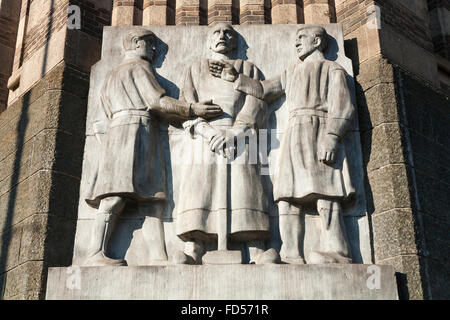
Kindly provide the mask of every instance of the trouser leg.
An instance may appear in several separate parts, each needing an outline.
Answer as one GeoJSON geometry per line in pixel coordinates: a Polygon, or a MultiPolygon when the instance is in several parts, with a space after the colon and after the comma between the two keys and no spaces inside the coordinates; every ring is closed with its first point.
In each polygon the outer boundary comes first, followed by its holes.
{"type": "Polygon", "coordinates": [[[249,263],[256,263],[257,261],[257,257],[265,251],[265,246],[264,241],[260,240],[252,240],[254,241],[249,241],[245,243],[249,258],[249,263]]]}
{"type": "Polygon", "coordinates": [[[152,202],[139,203],[139,211],[145,215],[145,220],[142,227],[142,231],[143,237],[149,249],[149,259],[151,263],[165,261],[169,260],[168,259],[165,246],[165,241],[164,228],[162,218],[163,213],[165,204],[163,201],[150,201],[152,202]]]}
{"type": "Polygon", "coordinates": [[[317,202],[317,209],[322,221],[322,235],[323,253],[318,253],[316,252],[313,258],[317,263],[347,263],[351,262],[351,255],[344,223],[343,218],[341,204],[336,200],[319,199],[317,202]]]}
{"type": "Polygon", "coordinates": [[[197,264],[201,264],[202,262],[202,258],[205,253],[205,249],[204,244],[201,240],[192,240],[194,241],[189,241],[185,242],[185,244],[184,253],[192,258],[193,263],[197,264]]]}
{"type": "Polygon", "coordinates": [[[282,261],[290,263],[304,263],[304,260],[301,254],[301,247],[303,246],[304,224],[301,215],[301,206],[299,205],[290,203],[286,201],[278,201],[279,215],[279,221],[280,235],[282,242],[280,253],[282,261]]]}
{"type": "Polygon", "coordinates": [[[121,264],[125,261],[111,259],[107,257],[110,242],[118,217],[125,207],[125,200],[120,197],[109,197],[101,200],[99,208],[96,215],[92,231],[91,246],[91,254],[86,263],[95,265],[110,264],[121,264]]]}

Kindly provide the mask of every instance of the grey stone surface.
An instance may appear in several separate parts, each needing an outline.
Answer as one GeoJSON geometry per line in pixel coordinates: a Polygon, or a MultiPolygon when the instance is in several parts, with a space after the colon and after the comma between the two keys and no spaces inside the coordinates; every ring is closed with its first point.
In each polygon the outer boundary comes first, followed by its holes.
{"type": "Polygon", "coordinates": [[[367,174],[371,184],[373,199],[373,204],[375,209],[374,214],[397,208],[411,208],[411,201],[412,201],[410,193],[407,173],[408,167],[404,164],[394,164],[390,165],[386,165],[367,174]]]}
{"type": "Polygon", "coordinates": [[[364,162],[369,173],[384,166],[391,164],[405,163],[405,159],[403,154],[401,140],[402,142],[402,136],[401,129],[398,123],[382,123],[371,130],[361,133],[361,137],[364,153],[364,162]]]}
{"type": "Polygon", "coordinates": [[[25,263],[27,261],[35,261],[44,260],[45,241],[47,240],[47,230],[46,232],[48,216],[44,214],[35,214],[21,222],[22,227],[22,231],[21,248],[19,258],[19,264],[25,263]]]}
{"type": "Polygon", "coordinates": [[[27,261],[8,272],[6,276],[6,280],[4,290],[4,298],[7,299],[27,292],[34,291],[35,293],[39,292],[41,295],[45,288],[42,285],[44,262],[40,261],[27,261]]]}
{"type": "Polygon", "coordinates": [[[384,264],[393,266],[395,271],[398,273],[401,279],[399,282],[399,293],[401,300],[418,300],[425,299],[427,292],[426,284],[423,281],[421,272],[421,268],[423,268],[423,258],[417,255],[414,254],[410,255],[401,255],[386,259],[386,260],[377,261],[378,264],[384,264]]]}
{"type": "Polygon", "coordinates": [[[411,209],[394,209],[372,216],[372,222],[374,237],[378,241],[374,243],[375,261],[380,261],[392,257],[400,255],[417,254],[416,239],[414,228],[414,217],[411,209]]]}
{"type": "Polygon", "coordinates": [[[59,299],[148,299],[161,300],[184,299],[203,300],[216,299],[220,300],[237,299],[255,300],[294,299],[325,299],[394,300],[398,299],[396,283],[392,266],[348,265],[221,265],[194,266],[102,267],[49,268],[49,272],[46,299],[50,300],[59,299]],[[379,287],[373,282],[374,268],[379,276],[379,287]]]}
{"type": "Polygon", "coordinates": [[[366,91],[380,84],[394,84],[394,74],[392,66],[387,59],[385,59],[379,56],[374,57],[361,63],[358,70],[357,81],[361,86],[362,90],[366,91]]]}
{"type": "Polygon", "coordinates": [[[363,93],[359,92],[358,96],[359,118],[360,131],[367,131],[383,123],[389,123],[399,121],[399,116],[398,114],[395,87],[393,83],[380,83],[368,89],[363,93]]]}
{"type": "Polygon", "coordinates": [[[4,270],[8,271],[13,268],[19,264],[19,258],[21,246],[22,230],[22,225],[19,224],[14,226],[8,230],[6,230],[0,235],[2,239],[9,239],[9,242],[1,242],[1,251],[7,253],[2,257],[4,265],[4,270]]]}

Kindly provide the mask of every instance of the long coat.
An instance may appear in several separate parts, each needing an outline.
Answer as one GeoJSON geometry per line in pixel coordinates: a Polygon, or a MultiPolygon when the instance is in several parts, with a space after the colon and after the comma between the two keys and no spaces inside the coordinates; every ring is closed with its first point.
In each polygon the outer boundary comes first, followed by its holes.
{"type": "Polygon", "coordinates": [[[355,112],[355,108],[351,100],[345,70],[335,62],[326,60],[300,62],[274,79],[258,82],[241,76],[235,86],[237,90],[265,99],[273,99],[285,93],[287,106],[289,113],[289,120],[281,144],[274,176],[274,201],[284,200],[292,202],[303,203],[314,201],[320,198],[331,198],[345,200],[353,198],[355,191],[350,175],[346,151],[342,142],[338,150],[337,159],[332,166],[319,161],[319,147],[325,135],[330,134],[338,136],[341,142],[346,138],[346,133],[351,127],[355,112]]]}
{"type": "Polygon", "coordinates": [[[101,90],[100,103],[96,119],[107,119],[94,121],[93,128],[104,126],[106,130],[98,150],[98,170],[92,177],[89,185],[89,189],[85,197],[86,202],[92,206],[97,207],[101,199],[110,196],[121,196],[141,201],[152,200],[166,200],[166,183],[164,161],[160,140],[157,115],[174,112],[183,114],[184,119],[189,117],[189,109],[176,108],[179,106],[161,105],[160,100],[166,93],[157,81],[150,63],[141,59],[131,59],[124,62],[109,73],[101,90]]]}
{"type": "MultiPolygon", "coordinates": [[[[228,234],[230,239],[238,241],[264,239],[269,238],[269,206],[267,194],[257,161],[249,161],[250,157],[249,145],[245,145],[245,150],[235,160],[228,163],[222,156],[211,151],[207,141],[201,136],[192,136],[187,132],[184,137],[184,147],[183,166],[179,192],[179,197],[175,203],[176,230],[179,237],[186,241],[196,238],[207,240],[215,237],[217,233],[217,225],[216,220],[219,215],[227,214],[228,220],[228,234]]],[[[243,125],[257,130],[263,125],[267,110],[267,105],[262,101],[234,90],[233,84],[210,75],[207,59],[194,63],[186,72],[180,97],[191,103],[209,99],[223,108],[224,114],[220,117],[209,121],[209,125],[219,130],[224,130],[243,125]]],[[[259,79],[258,70],[254,65],[246,61],[238,60],[230,60],[237,71],[255,79],[259,79]]],[[[253,155],[257,155],[255,149],[253,155]]]]}

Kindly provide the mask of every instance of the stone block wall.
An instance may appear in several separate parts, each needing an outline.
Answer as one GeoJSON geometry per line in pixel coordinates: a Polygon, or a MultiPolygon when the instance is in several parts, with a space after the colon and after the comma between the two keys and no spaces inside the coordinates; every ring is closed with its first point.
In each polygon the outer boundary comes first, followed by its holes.
{"type": "Polygon", "coordinates": [[[8,97],[8,90],[7,86],[8,80],[12,73],[16,41],[19,24],[20,10],[20,2],[15,0],[0,0],[0,24],[3,28],[0,34],[0,60],[3,66],[0,69],[0,112],[6,108],[8,97]]]}
{"type": "Polygon", "coordinates": [[[18,37],[15,53],[13,77],[19,78],[13,90],[9,91],[9,105],[0,115],[0,297],[4,299],[43,299],[45,295],[47,268],[53,266],[70,266],[72,259],[81,171],[90,67],[100,58],[102,26],[111,24],[111,7],[106,1],[62,0],[23,0],[18,37]],[[70,30],[66,28],[68,6],[74,4],[81,8],[81,30],[70,30]]]}
{"type": "Polygon", "coordinates": [[[77,210],[77,202],[84,138],[79,129],[84,127],[86,112],[86,98],[88,87],[88,79],[85,74],[61,62],[36,85],[10,106],[1,115],[1,137],[0,147],[2,151],[0,186],[1,237],[0,272],[2,279],[0,286],[3,290],[3,298],[10,299],[44,298],[44,294],[47,266],[70,265],[77,210]]]}
{"type": "Polygon", "coordinates": [[[449,140],[445,129],[449,103],[448,92],[441,91],[431,35],[427,27],[428,16],[423,10],[426,1],[407,1],[408,8],[403,1],[365,1],[345,0],[336,2],[337,20],[343,24],[347,42],[347,54],[353,59],[357,83],[359,120],[366,173],[366,191],[372,228],[374,262],[394,265],[398,274],[400,297],[407,299],[428,299],[449,298],[443,289],[448,287],[448,263],[437,249],[437,245],[448,246],[449,237],[443,230],[448,230],[448,206],[441,190],[446,187],[445,180],[436,175],[437,171],[446,175],[445,160],[450,154],[448,150],[449,140]],[[429,170],[435,170],[434,175],[428,174],[429,170]],[[427,212],[424,207],[434,207],[427,212]],[[438,211],[443,213],[437,218],[438,211]],[[438,158],[441,167],[437,166],[438,158]]]}

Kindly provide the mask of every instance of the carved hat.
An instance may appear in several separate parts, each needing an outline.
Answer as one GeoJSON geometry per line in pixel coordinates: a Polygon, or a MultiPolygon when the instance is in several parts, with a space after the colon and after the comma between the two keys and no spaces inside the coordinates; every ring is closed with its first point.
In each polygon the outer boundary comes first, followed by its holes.
{"type": "Polygon", "coordinates": [[[133,28],[133,30],[126,33],[123,37],[123,48],[127,51],[132,50],[135,48],[133,44],[140,40],[142,40],[147,39],[151,41],[155,41],[156,39],[156,35],[151,31],[147,29],[143,28],[133,28]]]}
{"type": "Polygon", "coordinates": [[[327,49],[328,43],[328,34],[324,27],[316,26],[311,26],[305,25],[307,26],[300,27],[297,31],[297,35],[300,31],[304,31],[307,30],[308,32],[316,37],[319,37],[321,40],[321,44],[318,48],[319,50],[323,52],[327,49]]]}

